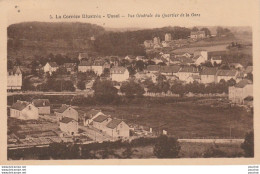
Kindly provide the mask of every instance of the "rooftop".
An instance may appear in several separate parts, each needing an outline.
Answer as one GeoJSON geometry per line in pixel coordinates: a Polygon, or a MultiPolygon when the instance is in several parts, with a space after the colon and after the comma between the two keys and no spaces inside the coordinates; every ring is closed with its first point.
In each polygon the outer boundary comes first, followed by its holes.
{"type": "Polygon", "coordinates": [[[50,103],[48,99],[34,99],[32,102],[34,106],[39,107],[50,106],[50,103]]]}
{"type": "Polygon", "coordinates": [[[118,119],[114,119],[110,121],[107,125],[107,127],[113,129],[117,127],[117,126],[123,121],[118,119]]]}

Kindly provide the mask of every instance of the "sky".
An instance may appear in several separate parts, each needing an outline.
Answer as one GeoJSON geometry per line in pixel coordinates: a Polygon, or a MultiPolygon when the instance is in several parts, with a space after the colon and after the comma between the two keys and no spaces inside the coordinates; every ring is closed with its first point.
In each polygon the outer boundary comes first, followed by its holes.
{"type": "Polygon", "coordinates": [[[253,18],[257,1],[255,0],[230,0],[226,1],[214,0],[138,0],[89,0],[85,1],[81,0],[76,1],[68,0],[46,0],[42,1],[36,0],[33,1],[15,0],[13,1],[4,1],[0,2],[5,6],[6,21],[7,25],[23,22],[30,21],[55,22],[83,22],[97,24],[104,27],[115,28],[154,28],[168,26],[183,26],[187,27],[198,26],[253,26],[253,18]],[[63,15],[78,15],[82,17],[82,14],[95,15],[101,15],[102,18],[86,19],[87,18],[71,19],[64,19],[63,15]],[[188,13],[190,17],[174,17],[162,18],[162,16],[158,18],[154,17],[156,13],[161,15],[164,14],[184,14],[188,13]],[[136,17],[136,14],[150,14],[150,13],[154,15],[150,18],[140,18],[136,17]],[[107,18],[107,14],[118,15],[126,17],[114,18],[107,18]],[[134,15],[134,18],[127,18],[128,14],[134,15]],[[62,17],[61,19],[55,19],[56,15],[62,17]],[[192,12],[197,16],[191,16],[192,12]],[[52,19],[49,18],[51,14],[52,19]]]}

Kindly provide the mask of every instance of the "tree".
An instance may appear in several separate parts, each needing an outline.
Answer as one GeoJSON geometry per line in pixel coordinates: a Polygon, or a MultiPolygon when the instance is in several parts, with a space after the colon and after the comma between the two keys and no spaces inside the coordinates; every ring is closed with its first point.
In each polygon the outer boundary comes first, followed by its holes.
{"type": "Polygon", "coordinates": [[[196,32],[200,30],[196,27],[194,27],[190,30],[196,32]]]}
{"type": "Polygon", "coordinates": [[[125,150],[125,152],[124,150],[122,154],[124,159],[128,159],[132,157],[133,153],[137,151],[138,150],[133,150],[131,146],[132,145],[128,145],[125,150]]]}
{"type": "Polygon", "coordinates": [[[246,134],[244,142],[241,144],[241,148],[244,150],[246,158],[247,157],[254,157],[254,132],[252,131],[246,134]]]}
{"type": "Polygon", "coordinates": [[[81,90],[85,90],[86,88],[85,82],[83,81],[78,81],[77,86],[77,88],[81,90]]]}
{"type": "Polygon", "coordinates": [[[174,84],[171,88],[172,93],[178,94],[182,97],[185,93],[186,91],[185,86],[180,83],[175,83],[177,84],[174,84]]]}
{"type": "Polygon", "coordinates": [[[127,97],[141,96],[143,95],[145,91],[144,90],[141,86],[141,85],[133,81],[129,81],[131,82],[124,82],[120,88],[120,90],[123,94],[124,92],[127,97]]]}
{"type": "Polygon", "coordinates": [[[176,138],[170,138],[165,135],[163,135],[158,138],[154,147],[154,155],[158,158],[178,158],[178,155],[180,151],[181,147],[178,142],[176,138]]]}
{"type": "Polygon", "coordinates": [[[118,98],[118,93],[117,95],[118,90],[114,87],[111,81],[106,80],[104,81],[96,80],[94,83],[92,89],[93,87],[94,93],[94,97],[95,97],[97,101],[107,104],[113,102],[118,98]]]}
{"type": "Polygon", "coordinates": [[[247,73],[246,78],[252,81],[253,83],[253,74],[251,73],[247,73]]]}
{"type": "Polygon", "coordinates": [[[207,28],[203,28],[201,29],[200,30],[200,31],[204,31],[206,36],[211,36],[211,33],[209,29],[207,28]]]}
{"type": "Polygon", "coordinates": [[[10,59],[9,61],[8,59],[7,66],[8,71],[9,69],[13,69],[13,63],[10,59]]]}
{"type": "Polygon", "coordinates": [[[139,71],[143,71],[144,67],[144,62],[142,60],[138,60],[135,65],[136,69],[139,71]]]}
{"type": "Polygon", "coordinates": [[[227,81],[227,85],[229,86],[233,86],[237,83],[236,82],[232,77],[231,79],[227,81]]]}

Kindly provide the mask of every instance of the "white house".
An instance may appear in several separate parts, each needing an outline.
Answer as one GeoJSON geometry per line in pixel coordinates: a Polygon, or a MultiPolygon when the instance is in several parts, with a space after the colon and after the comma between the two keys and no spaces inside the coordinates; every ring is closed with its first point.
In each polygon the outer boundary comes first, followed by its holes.
{"type": "Polygon", "coordinates": [[[212,64],[212,65],[217,64],[221,64],[222,62],[222,57],[220,56],[215,56],[210,58],[212,59],[210,60],[212,64]]]}
{"type": "Polygon", "coordinates": [[[47,62],[45,66],[44,65],[43,69],[45,73],[49,72],[51,74],[54,72],[56,72],[58,68],[58,64],[57,66],[56,62],[47,62]]]}
{"type": "Polygon", "coordinates": [[[23,120],[29,120],[33,119],[35,120],[39,118],[39,115],[38,108],[36,107],[32,104],[28,102],[24,101],[19,101],[19,100],[11,106],[10,111],[10,117],[11,117],[23,120]]]}
{"type": "Polygon", "coordinates": [[[234,103],[240,104],[244,104],[244,99],[248,97],[249,96],[253,96],[253,84],[250,80],[244,79],[239,82],[234,86],[229,87],[229,100],[230,100],[234,103]]]}
{"type": "Polygon", "coordinates": [[[22,84],[22,72],[20,68],[21,67],[15,66],[14,67],[12,70],[8,70],[7,79],[7,90],[21,90],[22,84]]]}
{"type": "Polygon", "coordinates": [[[178,79],[187,83],[190,81],[189,78],[190,77],[195,75],[199,75],[199,72],[197,68],[192,66],[185,66],[181,68],[177,74],[177,76],[180,78],[178,79]]]}
{"type": "Polygon", "coordinates": [[[235,81],[236,79],[237,74],[238,76],[238,71],[234,70],[218,70],[216,76],[217,76],[216,78],[216,82],[219,83],[222,79],[226,81],[227,81],[233,78],[235,81]]]}
{"type": "Polygon", "coordinates": [[[84,114],[84,126],[88,126],[88,125],[92,124],[93,120],[94,119],[100,115],[105,115],[100,111],[102,110],[91,109],[91,110],[84,114]]]}
{"type": "Polygon", "coordinates": [[[56,111],[55,112],[56,117],[57,115],[58,120],[60,120],[65,117],[71,118],[77,121],[78,121],[78,113],[75,109],[68,105],[64,104],[62,104],[61,108],[60,108],[56,111]]]}
{"type": "Polygon", "coordinates": [[[202,39],[206,37],[205,31],[192,31],[190,35],[190,38],[195,39],[202,39]]]}
{"type": "Polygon", "coordinates": [[[203,67],[200,73],[201,83],[207,84],[211,83],[215,83],[216,81],[217,68],[205,67],[203,67]]]}
{"type": "Polygon", "coordinates": [[[200,65],[201,63],[205,63],[208,59],[208,52],[206,51],[196,51],[194,52],[194,56],[193,60],[196,65],[200,65]]]}
{"type": "Polygon", "coordinates": [[[160,69],[161,74],[165,75],[166,76],[175,76],[173,75],[178,76],[178,73],[181,68],[181,67],[177,65],[172,65],[174,66],[161,66],[160,69]]]}
{"type": "Polygon", "coordinates": [[[33,105],[38,108],[39,112],[39,115],[50,115],[50,103],[48,99],[34,99],[32,102],[33,105]]]}
{"type": "Polygon", "coordinates": [[[129,77],[129,70],[128,72],[127,68],[123,67],[114,67],[112,68],[111,68],[110,72],[110,76],[113,82],[114,81],[121,82],[126,81],[129,77]]]}
{"type": "Polygon", "coordinates": [[[106,126],[107,127],[105,133],[106,131],[106,134],[110,135],[113,139],[116,138],[129,138],[130,134],[130,129],[128,125],[122,120],[116,119],[114,119],[110,121],[106,126]]]}
{"type": "Polygon", "coordinates": [[[78,66],[78,72],[87,72],[92,70],[91,63],[92,62],[86,61],[81,61],[79,65],[78,66]]]}
{"type": "Polygon", "coordinates": [[[59,122],[59,126],[60,130],[67,134],[72,136],[78,133],[78,122],[72,118],[67,117],[63,117],[59,122]]]}

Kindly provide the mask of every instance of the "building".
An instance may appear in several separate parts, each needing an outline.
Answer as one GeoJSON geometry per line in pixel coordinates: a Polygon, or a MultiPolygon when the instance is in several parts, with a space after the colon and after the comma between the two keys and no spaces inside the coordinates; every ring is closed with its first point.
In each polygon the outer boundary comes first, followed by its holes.
{"type": "Polygon", "coordinates": [[[165,75],[166,76],[173,76],[173,75],[177,76],[179,71],[181,68],[181,67],[177,65],[172,65],[174,66],[161,66],[160,69],[161,74],[165,75]]]}
{"type": "Polygon", "coordinates": [[[92,71],[91,62],[89,61],[81,61],[79,65],[78,66],[78,72],[85,72],[92,71]]]}
{"type": "Polygon", "coordinates": [[[92,124],[93,120],[94,119],[100,115],[105,115],[100,111],[102,110],[91,109],[91,110],[84,114],[84,126],[88,126],[88,125],[92,124]]]}
{"type": "Polygon", "coordinates": [[[71,72],[69,73],[75,72],[76,68],[76,63],[64,63],[64,66],[67,72],[71,72]]]}
{"type": "Polygon", "coordinates": [[[68,105],[64,104],[62,104],[62,106],[56,111],[55,112],[56,117],[57,115],[58,120],[62,120],[62,118],[66,117],[74,119],[74,120],[78,121],[78,113],[75,109],[68,105]]]}
{"type": "Polygon", "coordinates": [[[60,130],[68,135],[71,135],[72,136],[78,133],[78,122],[72,118],[67,117],[63,117],[59,122],[59,126],[60,130]]]}
{"type": "Polygon", "coordinates": [[[153,44],[156,45],[160,45],[161,43],[161,42],[159,37],[154,37],[153,40],[153,44]]]}
{"type": "Polygon", "coordinates": [[[113,82],[114,81],[121,82],[126,81],[129,77],[129,70],[128,72],[127,68],[123,67],[114,67],[112,68],[111,68],[110,72],[110,76],[113,82]]]}
{"type": "Polygon", "coordinates": [[[57,66],[56,62],[47,62],[43,68],[45,73],[47,73],[47,72],[51,74],[54,72],[56,72],[58,68],[58,64],[57,66]]]}
{"type": "Polygon", "coordinates": [[[199,50],[194,52],[194,56],[193,60],[196,65],[200,65],[201,63],[205,63],[208,59],[208,52],[204,50],[199,50]]]}
{"type": "Polygon", "coordinates": [[[165,41],[167,42],[169,42],[173,39],[172,38],[170,33],[166,33],[165,36],[165,41]]]}
{"type": "Polygon", "coordinates": [[[230,100],[234,103],[240,104],[244,104],[245,100],[243,100],[249,96],[253,96],[253,84],[250,80],[244,79],[239,82],[234,86],[229,87],[229,100],[230,100]]]}
{"type": "Polygon", "coordinates": [[[195,75],[199,75],[198,69],[196,67],[190,66],[185,66],[183,67],[179,70],[179,71],[177,75],[179,78],[179,80],[183,81],[187,83],[188,83],[189,80],[190,82],[189,77],[191,77],[195,75]]]}
{"type": "Polygon", "coordinates": [[[79,53],[78,60],[81,61],[83,59],[88,59],[89,57],[88,53],[79,53]]]}
{"type": "Polygon", "coordinates": [[[116,138],[129,138],[130,136],[130,129],[128,125],[122,120],[116,119],[114,119],[110,121],[106,126],[106,134],[110,135],[113,139],[116,138]]]}
{"type": "Polygon", "coordinates": [[[245,74],[252,73],[253,75],[253,66],[247,66],[245,70],[245,74]]]}
{"type": "Polygon", "coordinates": [[[19,101],[19,100],[11,106],[10,111],[10,117],[19,119],[24,120],[30,120],[34,119],[35,120],[39,118],[39,115],[38,108],[36,107],[32,104],[28,102],[24,101],[19,101]]]}
{"type": "Polygon", "coordinates": [[[93,119],[93,127],[100,130],[104,132],[106,132],[106,126],[112,119],[110,117],[103,114],[101,115],[100,115],[93,119]]]}
{"type": "Polygon", "coordinates": [[[231,62],[230,67],[234,68],[238,70],[243,70],[244,69],[243,65],[242,65],[239,63],[232,63],[231,62]]]}
{"type": "Polygon", "coordinates": [[[21,90],[22,86],[22,72],[20,68],[21,67],[15,66],[12,70],[8,70],[7,79],[7,90],[21,90]]]}
{"type": "Polygon", "coordinates": [[[215,57],[211,57],[210,62],[211,60],[212,65],[219,64],[223,63],[222,62],[222,57],[220,56],[213,56],[215,57]]]}
{"type": "Polygon", "coordinates": [[[215,83],[216,81],[216,75],[218,70],[216,69],[218,68],[205,67],[201,70],[200,75],[201,83],[207,84],[211,83],[215,83]]]}
{"type": "Polygon", "coordinates": [[[238,76],[238,71],[234,70],[218,70],[216,76],[216,82],[219,83],[222,79],[226,81],[231,80],[229,79],[233,79],[236,80],[237,74],[238,76]]]}
{"type": "Polygon", "coordinates": [[[195,39],[202,39],[206,37],[205,31],[192,31],[190,35],[190,38],[195,39]]]}
{"type": "Polygon", "coordinates": [[[50,115],[50,103],[48,99],[34,99],[32,102],[33,105],[38,108],[39,115],[50,115]]]}
{"type": "Polygon", "coordinates": [[[151,40],[145,40],[144,43],[145,48],[152,48],[153,46],[153,41],[151,40]]]}
{"type": "Polygon", "coordinates": [[[160,66],[158,65],[148,65],[145,71],[147,73],[156,73],[160,71],[160,66]]]}

